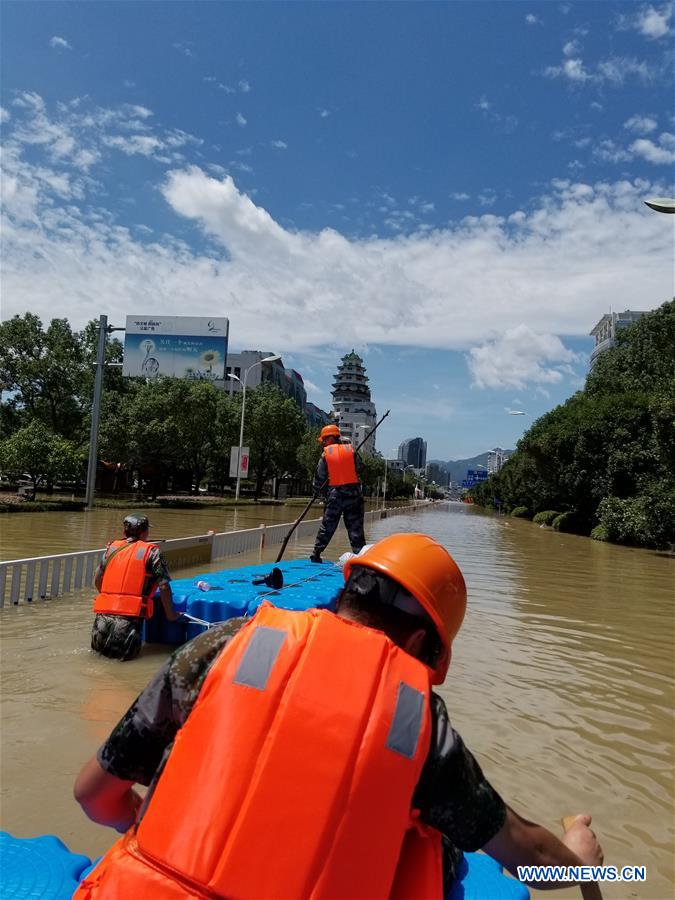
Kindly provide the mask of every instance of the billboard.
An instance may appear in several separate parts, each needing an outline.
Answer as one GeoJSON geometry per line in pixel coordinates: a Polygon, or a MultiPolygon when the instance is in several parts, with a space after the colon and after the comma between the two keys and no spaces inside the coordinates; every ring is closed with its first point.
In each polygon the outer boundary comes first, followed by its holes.
{"type": "Polygon", "coordinates": [[[222,386],[224,382],[228,340],[229,323],[227,318],[176,316],[134,316],[126,316],[126,331],[124,349],[123,374],[127,376],[140,377],[150,380],[163,376],[208,381],[222,386]]]}
{"type": "MultiPolygon", "coordinates": [[[[245,479],[248,477],[249,461],[250,456],[249,447],[241,447],[241,456],[239,468],[239,477],[245,479]]],[[[230,468],[229,474],[231,478],[237,478],[237,459],[239,452],[239,446],[231,447],[230,468]]]]}

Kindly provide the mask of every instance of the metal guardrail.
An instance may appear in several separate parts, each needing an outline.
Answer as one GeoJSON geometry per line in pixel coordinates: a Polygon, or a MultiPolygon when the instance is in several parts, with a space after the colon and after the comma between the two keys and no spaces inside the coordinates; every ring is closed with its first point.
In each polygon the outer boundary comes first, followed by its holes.
{"type": "MultiPolygon", "coordinates": [[[[0,609],[7,599],[13,605],[38,599],[50,599],[93,586],[96,568],[105,548],[0,562],[0,609]]],[[[213,561],[257,551],[261,554],[265,546],[281,544],[293,522],[271,525],[262,525],[257,528],[172,539],[161,541],[161,551],[174,563],[183,559],[183,565],[198,561],[213,561]]],[[[422,500],[406,506],[365,512],[366,524],[395,515],[405,514],[420,508],[438,508],[442,503],[428,504],[422,500]]],[[[313,538],[318,530],[321,518],[302,521],[294,532],[294,541],[313,538]]]]}

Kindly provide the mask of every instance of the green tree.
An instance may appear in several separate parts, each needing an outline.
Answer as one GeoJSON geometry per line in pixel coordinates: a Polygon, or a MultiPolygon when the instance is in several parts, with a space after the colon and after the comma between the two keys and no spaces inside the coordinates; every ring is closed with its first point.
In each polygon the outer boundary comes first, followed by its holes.
{"type": "Polygon", "coordinates": [[[49,426],[53,432],[75,439],[80,438],[84,414],[80,388],[86,376],[85,356],[80,336],[73,332],[66,319],[53,319],[46,330],[36,315],[28,312],[24,317],[16,316],[0,325],[0,385],[10,396],[6,403],[18,414],[17,425],[36,419],[49,426]]]}
{"type": "Polygon", "coordinates": [[[250,447],[250,466],[255,479],[255,498],[261,497],[264,482],[271,477],[285,477],[298,471],[297,449],[306,430],[305,419],[296,403],[276,387],[268,383],[262,383],[259,387],[247,394],[245,418],[244,444],[250,447]]]}
{"type": "Polygon", "coordinates": [[[307,429],[304,434],[297,449],[296,455],[300,470],[301,476],[309,480],[313,479],[318,463],[322,453],[322,448],[318,439],[320,431],[319,427],[307,429]]]}
{"type": "Polygon", "coordinates": [[[361,475],[361,480],[364,492],[370,496],[376,492],[379,481],[381,491],[381,485],[385,469],[384,470],[385,463],[383,457],[361,453],[363,468],[361,475]]]}
{"type": "Polygon", "coordinates": [[[500,471],[470,492],[477,502],[490,507],[495,497],[509,507],[525,506],[533,513],[548,509],[567,513],[566,526],[587,533],[600,522],[610,539],[645,546],[666,546],[674,541],[672,501],[675,491],[675,301],[669,302],[619,334],[616,347],[602,353],[588,377],[585,389],[537,420],[519,441],[516,451],[500,471]]]}
{"type": "Polygon", "coordinates": [[[4,471],[15,475],[28,474],[33,484],[33,494],[41,484],[61,478],[73,478],[81,474],[83,465],[83,455],[74,443],[55,433],[40,421],[33,421],[16,431],[9,437],[0,443],[0,464],[4,471]]]}
{"type": "Polygon", "coordinates": [[[216,414],[209,433],[211,446],[208,474],[210,483],[215,484],[223,494],[225,485],[229,480],[230,455],[232,446],[238,446],[241,408],[241,396],[228,394],[219,390],[216,402],[216,414]]]}

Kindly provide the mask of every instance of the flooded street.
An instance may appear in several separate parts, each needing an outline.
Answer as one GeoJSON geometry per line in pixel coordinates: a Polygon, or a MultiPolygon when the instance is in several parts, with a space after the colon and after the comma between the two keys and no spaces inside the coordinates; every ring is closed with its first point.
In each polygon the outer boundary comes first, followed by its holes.
{"type": "MultiPolygon", "coordinates": [[[[216,506],[212,508],[180,509],[144,508],[131,502],[128,508],[96,508],[90,511],[40,512],[4,516],[0,530],[0,560],[16,559],[104,547],[107,542],[121,535],[121,521],[127,512],[144,512],[153,525],[151,539],[158,540],[204,534],[210,530],[220,532],[258,527],[262,522],[269,524],[291,522],[301,513],[303,506],[268,505],[216,506]]],[[[314,506],[308,515],[309,519],[321,515],[314,506]]]]}
{"type": "MultiPolygon", "coordinates": [[[[656,553],[610,545],[542,529],[522,520],[492,517],[459,503],[380,521],[368,530],[369,541],[395,531],[425,531],[441,541],[454,555],[467,578],[469,610],[455,647],[448,680],[441,689],[453,722],[499,792],[518,811],[559,833],[561,815],[589,810],[610,865],[646,865],[647,884],[602,886],[605,898],[670,898],[673,887],[673,839],[674,560],[656,553]]],[[[81,764],[96,748],[166,656],[166,647],[146,647],[139,660],[123,664],[94,656],[89,649],[91,594],[82,594],[2,610],[2,828],[21,836],[56,833],[74,850],[96,856],[113,843],[115,833],[88,822],[71,797],[72,782],[81,764]]],[[[117,533],[120,510],[99,510],[93,513],[11,515],[3,518],[3,559],[98,547],[117,533]]],[[[149,510],[155,537],[171,537],[292,520],[301,508],[246,507],[239,510],[149,510]]],[[[233,568],[258,561],[257,554],[213,563],[211,569],[233,568]]],[[[342,527],[328,550],[333,560],[348,547],[342,527]]],[[[309,555],[311,544],[290,544],[288,557],[309,555]]],[[[580,897],[578,887],[556,893],[557,897],[580,897]]],[[[203,566],[173,574],[183,577],[208,570],[203,566]]],[[[263,558],[273,560],[278,548],[271,547],[263,558]]]]}

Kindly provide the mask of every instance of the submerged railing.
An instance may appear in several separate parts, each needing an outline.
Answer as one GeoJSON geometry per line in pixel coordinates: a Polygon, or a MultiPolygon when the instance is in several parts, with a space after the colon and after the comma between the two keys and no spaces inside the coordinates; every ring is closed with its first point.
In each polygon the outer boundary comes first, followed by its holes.
{"type": "MultiPolygon", "coordinates": [[[[0,609],[7,601],[15,606],[20,602],[50,599],[93,586],[95,573],[104,548],[0,562],[0,609]]],[[[162,554],[173,569],[254,552],[262,553],[265,547],[281,544],[292,523],[261,525],[256,528],[164,540],[160,542],[162,554]]],[[[437,508],[443,505],[443,500],[432,504],[424,501],[416,501],[409,505],[365,512],[365,523],[422,509],[437,508]]],[[[302,521],[293,534],[294,542],[315,537],[322,519],[302,521]]]]}

